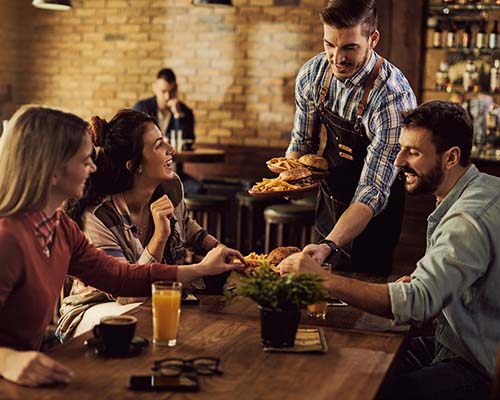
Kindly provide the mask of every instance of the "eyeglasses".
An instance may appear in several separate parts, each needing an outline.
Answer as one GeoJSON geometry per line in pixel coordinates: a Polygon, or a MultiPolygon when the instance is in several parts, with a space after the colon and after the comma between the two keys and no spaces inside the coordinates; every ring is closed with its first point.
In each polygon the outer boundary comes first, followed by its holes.
{"type": "Polygon", "coordinates": [[[167,358],[155,361],[152,370],[155,371],[159,371],[162,375],[169,376],[178,376],[184,373],[194,372],[199,375],[209,376],[218,375],[222,375],[223,373],[219,368],[220,359],[213,357],[198,357],[190,359],[172,358],[167,358]]]}

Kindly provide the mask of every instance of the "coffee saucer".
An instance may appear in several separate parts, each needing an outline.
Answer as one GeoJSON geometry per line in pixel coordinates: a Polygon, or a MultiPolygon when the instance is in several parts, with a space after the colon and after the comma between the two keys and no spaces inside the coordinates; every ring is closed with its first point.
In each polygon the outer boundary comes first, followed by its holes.
{"type": "Polygon", "coordinates": [[[143,349],[149,345],[149,341],[145,337],[135,336],[132,340],[128,349],[124,351],[108,351],[105,347],[102,339],[92,336],[84,342],[85,346],[92,350],[95,355],[106,357],[130,357],[138,355],[143,349]]]}

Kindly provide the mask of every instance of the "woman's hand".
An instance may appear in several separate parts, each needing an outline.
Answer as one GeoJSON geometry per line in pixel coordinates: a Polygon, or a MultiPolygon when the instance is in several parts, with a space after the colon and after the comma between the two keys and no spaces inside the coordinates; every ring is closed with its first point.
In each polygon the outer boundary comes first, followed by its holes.
{"type": "Polygon", "coordinates": [[[171,232],[170,223],[170,219],[174,213],[174,207],[171,201],[167,195],[164,195],[150,205],[150,209],[154,224],[154,236],[159,236],[158,239],[162,238],[166,240],[170,236],[171,232]]]}
{"type": "Polygon", "coordinates": [[[246,265],[246,261],[239,251],[227,247],[223,245],[218,245],[207,253],[207,254],[203,259],[198,266],[202,275],[214,275],[237,268],[242,268],[246,265]],[[242,263],[235,263],[233,262],[235,258],[239,259],[242,263]]]}
{"type": "Polygon", "coordinates": [[[6,348],[0,348],[0,373],[5,379],[18,384],[28,386],[35,386],[62,383],[68,384],[74,373],[63,365],[42,353],[35,351],[18,351],[6,348]]]}
{"type": "Polygon", "coordinates": [[[239,251],[232,249],[220,244],[208,252],[202,261],[198,264],[179,266],[176,279],[184,284],[189,283],[204,276],[211,275],[216,275],[233,269],[244,268],[246,264],[246,261],[239,251]],[[235,258],[242,262],[237,263],[233,262],[235,258]]]}

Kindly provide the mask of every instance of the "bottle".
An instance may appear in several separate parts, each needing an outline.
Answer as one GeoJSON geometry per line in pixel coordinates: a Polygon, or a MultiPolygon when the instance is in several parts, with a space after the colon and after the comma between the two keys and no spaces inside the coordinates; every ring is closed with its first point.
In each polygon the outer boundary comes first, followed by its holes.
{"type": "Polygon", "coordinates": [[[479,75],[475,64],[472,60],[468,60],[466,64],[465,69],[463,76],[463,88],[465,92],[470,92],[479,90],[478,83],[479,75]]]}
{"type": "Polygon", "coordinates": [[[435,84],[436,90],[443,91],[451,91],[451,85],[449,77],[448,68],[448,63],[444,62],[441,62],[438,70],[435,75],[435,84]]]}
{"type": "Polygon", "coordinates": [[[490,70],[490,91],[493,93],[499,93],[500,91],[500,61],[499,59],[495,59],[493,65],[490,70]]]}
{"type": "Polygon", "coordinates": [[[461,39],[460,43],[462,48],[467,49],[472,48],[472,38],[471,23],[467,22],[462,32],[461,39]]]}
{"type": "Polygon", "coordinates": [[[497,113],[496,115],[494,104],[489,107],[488,113],[486,116],[486,121],[487,135],[489,135],[496,136],[498,127],[498,120],[497,113]]]}
{"type": "Polygon", "coordinates": [[[480,27],[477,33],[476,38],[476,48],[481,49],[485,48],[486,46],[486,22],[483,18],[483,20],[481,20],[480,27]]]}
{"type": "Polygon", "coordinates": [[[451,23],[450,21],[448,30],[446,36],[446,47],[450,48],[454,48],[457,47],[457,35],[455,25],[452,21],[451,23]]]}
{"type": "Polygon", "coordinates": [[[488,44],[490,49],[497,49],[499,46],[499,35],[498,24],[498,20],[495,20],[493,30],[489,33],[489,37],[488,44]]]}
{"type": "Polygon", "coordinates": [[[432,47],[436,48],[440,48],[443,47],[443,32],[440,19],[437,23],[437,24],[434,29],[432,37],[432,47]]]}

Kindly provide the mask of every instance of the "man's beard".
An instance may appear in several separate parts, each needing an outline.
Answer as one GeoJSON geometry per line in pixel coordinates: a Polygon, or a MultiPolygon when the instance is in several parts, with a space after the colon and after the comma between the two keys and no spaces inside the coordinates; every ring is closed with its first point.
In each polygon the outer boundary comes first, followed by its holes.
{"type": "Polygon", "coordinates": [[[417,183],[412,184],[412,188],[409,188],[407,183],[405,181],[405,188],[407,192],[411,195],[428,194],[434,194],[439,186],[442,182],[444,178],[444,172],[439,162],[437,162],[435,166],[426,174],[421,175],[417,174],[414,170],[408,167],[400,167],[403,172],[414,174],[417,178],[417,183]]]}

